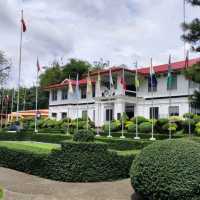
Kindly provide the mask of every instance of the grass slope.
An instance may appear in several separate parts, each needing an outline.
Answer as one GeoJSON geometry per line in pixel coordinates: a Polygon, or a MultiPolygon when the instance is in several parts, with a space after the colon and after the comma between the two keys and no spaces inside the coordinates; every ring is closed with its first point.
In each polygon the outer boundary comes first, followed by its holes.
{"type": "Polygon", "coordinates": [[[50,153],[52,149],[60,148],[60,145],[56,144],[46,143],[35,142],[29,141],[0,141],[0,147],[5,147],[10,149],[23,150],[35,153],[42,153],[40,154],[46,153],[46,154],[50,153]]]}

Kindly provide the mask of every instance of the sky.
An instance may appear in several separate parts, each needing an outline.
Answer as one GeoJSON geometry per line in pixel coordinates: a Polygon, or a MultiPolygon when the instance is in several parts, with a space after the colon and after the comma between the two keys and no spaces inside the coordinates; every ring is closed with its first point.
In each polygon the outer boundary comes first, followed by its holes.
{"type": "MultiPolygon", "coordinates": [[[[139,66],[149,66],[151,56],[154,64],[162,64],[167,63],[169,54],[172,54],[173,62],[184,59],[183,41],[179,38],[182,34],[181,24],[183,20],[183,0],[84,0],[0,0],[0,50],[4,52],[7,57],[12,60],[13,65],[11,71],[10,79],[7,85],[11,87],[16,87],[18,77],[19,49],[20,27],[21,9],[24,9],[24,19],[27,25],[27,32],[23,33],[22,64],[22,78],[21,85],[26,86],[34,85],[36,81],[36,61],[38,56],[41,66],[50,66],[53,61],[57,60],[60,64],[68,62],[70,58],[82,59],[93,63],[101,58],[105,61],[109,61],[111,66],[117,66],[124,64],[133,69],[136,60],[139,66]]],[[[199,9],[186,5],[186,21],[190,21],[196,17],[200,17],[199,9]]],[[[191,57],[195,57],[200,56],[191,52],[191,57]]]]}

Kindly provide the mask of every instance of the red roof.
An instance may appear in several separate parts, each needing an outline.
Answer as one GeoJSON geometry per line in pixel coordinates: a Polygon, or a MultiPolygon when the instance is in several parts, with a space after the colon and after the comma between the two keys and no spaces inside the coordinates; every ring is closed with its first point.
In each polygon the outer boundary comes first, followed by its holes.
{"type": "MultiPolygon", "coordinates": [[[[53,84],[46,87],[44,89],[48,90],[49,89],[53,89],[56,88],[54,89],[58,88],[62,88],[68,85],[69,85],[69,81],[71,81],[72,85],[74,85],[75,86],[77,81],[75,80],[66,79],[60,83],[56,84],[53,84]]],[[[82,79],[78,81],[78,84],[81,85],[86,85],[87,83],[87,79],[82,79]]],[[[95,80],[91,80],[92,83],[95,83],[95,80]]]]}
{"type": "MultiPolygon", "coordinates": [[[[90,74],[91,77],[94,76],[98,75],[98,73],[103,74],[108,74],[111,69],[111,71],[112,73],[122,71],[123,69],[128,72],[135,72],[135,69],[131,69],[120,67],[122,66],[118,67],[115,66],[113,67],[106,69],[91,71],[90,74]]],[[[69,83],[69,79],[66,79],[62,82],[57,84],[53,84],[46,87],[44,89],[48,90],[51,89],[62,88],[68,85],[69,83]]],[[[164,65],[159,65],[153,66],[154,68],[155,73],[159,74],[160,73],[166,73],[168,70],[168,64],[162,64],[164,65]]],[[[185,68],[185,61],[179,61],[171,64],[172,65],[172,69],[176,71],[181,70],[185,68]]],[[[138,69],[138,72],[143,75],[148,75],[150,70],[150,67],[143,67],[138,69]]],[[[190,67],[194,64],[200,62],[200,58],[193,58],[195,59],[190,59],[188,65],[190,67]]],[[[81,79],[83,80],[79,80],[79,85],[83,85],[87,84],[87,79],[81,79]]],[[[72,85],[76,85],[76,80],[70,80],[72,84],[72,85]]],[[[92,83],[95,83],[95,80],[91,80],[92,83]]],[[[87,77],[87,74],[84,76],[87,77]]]]}
{"type": "MultiPolygon", "coordinates": [[[[181,70],[185,68],[185,61],[177,61],[179,62],[175,62],[171,64],[172,68],[172,69],[176,71],[181,70]]],[[[154,69],[155,73],[166,73],[168,70],[168,64],[162,64],[164,65],[160,65],[154,66],[154,69]]],[[[142,74],[143,75],[148,75],[150,70],[150,67],[144,67],[146,68],[142,68],[138,69],[138,72],[142,74]]],[[[199,62],[200,62],[200,58],[197,58],[189,60],[188,66],[190,67],[195,64],[199,62]]]]}

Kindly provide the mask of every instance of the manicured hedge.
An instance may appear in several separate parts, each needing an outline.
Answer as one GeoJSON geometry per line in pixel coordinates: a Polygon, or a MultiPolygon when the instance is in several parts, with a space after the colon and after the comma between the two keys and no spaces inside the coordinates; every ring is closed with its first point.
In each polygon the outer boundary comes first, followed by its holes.
{"type": "Polygon", "coordinates": [[[45,163],[45,159],[47,156],[47,154],[33,153],[29,151],[22,150],[18,150],[5,147],[0,147],[0,166],[18,170],[24,172],[36,175],[42,175],[43,173],[43,167],[45,163]]]}
{"type": "Polygon", "coordinates": [[[123,151],[126,150],[141,149],[152,143],[152,141],[146,140],[137,140],[129,139],[125,139],[121,140],[123,139],[111,138],[96,138],[96,140],[107,143],[110,150],[111,149],[123,151]]]}
{"type": "Polygon", "coordinates": [[[81,130],[80,130],[73,135],[73,140],[77,142],[93,142],[94,140],[94,135],[92,131],[91,130],[87,130],[83,129],[81,130]]]}
{"type": "Polygon", "coordinates": [[[71,136],[66,135],[62,134],[54,134],[42,133],[44,134],[37,133],[37,134],[30,132],[12,133],[4,132],[0,132],[0,140],[4,140],[21,141],[29,140],[41,142],[54,143],[60,143],[65,140],[71,139],[71,136]]]}
{"type": "Polygon", "coordinates": [[[95,143],[66,142],[62,144],[62,148],[53,150],[50,154],[46,153],[45,154],[24,150],[22,148],[18,149],[10,147],[4,147],[0,146],[0,166],[11,168],[31,174],[36,175],[43,177],[61,181],[84,182],[102,181],[115,180],[129,177],[129,171],[130,167],[135,155],[119,155],[115,152],[108,151],[108,145],[103,143],[95,143]]]}
{"type": "Polygon", "coordinates": [[[168,140],[156,142],[143,149],[133,162],[130,173],[131,175],[131,182],[134,189],[146,199],[155,200],[153,199],[172,200],[180,200],[199,199],[200,195],[200,144],[187,140],[168,140]]]}
{"type": "Polygon", "coordinates": [[[84,143],[70,142],[66,142],[62,144],[62,151],[57,150],[53,151],[53,153],[49,155],[46,161],[45,166],[46,177],[56,180],[62,181],[79,182],[91,182],[102,181],[115,180],[129,177],[129,171],[132,161],[135,157],[133,155],[121,156],[114,152],[107,151],[107,145],[102,143],[84,143]]]}

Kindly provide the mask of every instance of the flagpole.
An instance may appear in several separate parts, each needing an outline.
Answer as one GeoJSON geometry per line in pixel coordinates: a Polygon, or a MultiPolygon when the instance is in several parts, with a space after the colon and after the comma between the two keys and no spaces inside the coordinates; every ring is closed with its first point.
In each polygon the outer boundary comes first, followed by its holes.
{"type": "MultiPolygon", "coordinates": [[[[123,114],[125,113],[123,109],[122,111],[122,117],[121,115],[122,123],[122,127],[121,134],[120,138],[123,139],[125,138],[124,133],[124,118],[123,114]]],[[[125,79],[124,72],[124,66],[123,68],[123,73],[122,71],[123,81],[123,90],[124,94],[122,95],[125,95],[124,80],[125,80],[124,77],[125,79]]],[[[124,103],[123,100],[122,103],[124,103]]],[[[125,108],[124,107],[124,109],[125,109],[125,108]]]]}
{"type": "MultiPolygon", "coordinates": [[[[190,103],[191,105],[190,97],[190,93],[189,82],[189,78],[188,81],[188,108],[189,114],[188,119],[189,117],[188,129],[188,133],[190,137],[191,135],[191,119],[190,115],[191,111],[191,107],[190,103]]],[[[188,67],[189,63],[189,51],[187,51],[186,56],[186,67],[188,67]]]]}
{"type": "Polygon", "coordinates": [[[12,119],[12,115],[13,109],[13,105],[14,101],[13,103],[14,99],[14,87],[12,93],[11,107],[10,114],[11,112],[11,121],[12,119]]]}
{"type": "MultiPolygon", "coordinates": [[[[100,108],[100,103],[96,104],[98,105],[97,110],[97,116],[98,124],[100,120],[100,115],[99,117],[100,114],[99,109],[100,111],[99,106],[100,108]]],[[[96,132],[97,130],[96,136],[99,137],[100,136],[99,131],[99,123],[97,128],[96,132]]],[[[101,83],[100,82],[100,73],[98,70],[98,84],[99,84],[101,83]]],[[[100,93],[100,86],[100,85],[97,86],[99,87],[97,89],[99,90],[98,93],[98,97],[100,93]]]]}
{"type": "Polygon", "coordinates": [[[138,135],[138,115],[137,117],[138,113],[138,94],[137,96],[138,89],[138,84],[137,86],[138,82],[137,84],[138,80],[138,68],[137,70],[138,66],[137,67],[138,64],[136,60],[135,64],[136,72],[135,77],[136,75],[135,80],[135,84],[136,88],[135,86],[136,91],[135,95],[137,95],[135,96],[136,100],[135,112],[136,126],[136,130],[134,139],[137,140],[141,139],[140,138],[138,135]]]}
{"type": "MultiPolygon", "coordinates": [[[[20,41],[19,52],[19,61],[18,76],[18,89],[17,104],[17,110],[16,115],[17,113],[16,120],[19,121],[19,107],[20,93],[20,89],[21,73],[21,65],[22,49],[22,45],[23,33],[22,35],[23,31],[22,25],[23,26],[21,23],[20,41]]],[[[23,19],[23,10],[21,10],[21,19],[23,19]]]]}
{"type": "MultiPolygon", "coordinates": [[[[88,133],[88,103],[89,97],[88,99],[89,95],[88,93],[87,95],[86,103],[87,107],[87,121],[86,124],[87,122],[86,128],[88,133]]],[[[88,72],[88,80],[89,78],[89,70],[88,72]]]]}
{"type": "MultiPolygon", "coordinates": [[[[109,133],[107,137],[110,138],[112,137],[111,132],[111,109],[109,109],[109,133]]],[[[112,95],[111,92],[111,79],[110,82],[110,95],[112,95]]],[[[111,68],[109,72],[110,74],[110,80],[111,78],[111,68]]]]}
{"type": "Polygon", "coordinates": [[[26,108],[26,88],[24,88],[24,100],[23,104],[24,102],[23,108],[24,112],[26,108]]]}
{"type": "Polygon", "coordinates": [[[4,87],[2,90],[1,103],[1,128],[2,130],[3,122],[3,117],[2,119],[3,115],[3,111],[4,97],[4,87]]]}
{"type": "Polygon", "coordinates": [[[35,113],[35,128],[34,132],[37,133],[38,133],[37,126],[37,121],[38,107],[38,70],[37,68],[37,72],[36,85],[36,97],[35,101],[36,99],[35,113]]]}
{"type": "Polygon", "coordinates": [[[68,118],[67,131],[67,135],[70,135],[69,130],[69,109],[70,111],[69,106],[68,104],[68,118]]]}
{"type": "MultiPolygon", "coordinates": [[[[172,83],[170,83],[171,82],[173,81],[172,80],[168,80],[171,81],[169,82],[170,84],[169,85],[169,107],[171,110],[171,103],[172,105],[171,98],[171,90],[172,88],[171,87],[172,83]]],[[[169,139],[173,138],[172,137],[171,129],[171,125],[170,112],[169,113],[169,139]]],[[[170,66],[169,65],[170,69],[168,70],[171,70],[171,56],[170,54],[169,60],[169,64],[170,66]]],[[[167,73],[170,73],[170,77],[171,75],[172,77],[171,71],[167,73]]],[[[171,77],[169,78],[172,79],[171,77]]]]}
{"type": "Polygon", "coordinates": [[[153,70],[152,57],[151,60],[151,67],[150,71],[151,75],[150,73],[151,83],[151,89],[152,103],[152,113],[151,111],[152,117],[152,135],[150,139],[151,140],[155,140],[154,135],[154,106],[153,91],[153,76],[152,72],[153,74],[153,70]]]}

